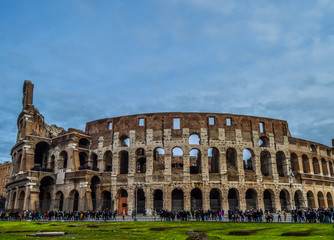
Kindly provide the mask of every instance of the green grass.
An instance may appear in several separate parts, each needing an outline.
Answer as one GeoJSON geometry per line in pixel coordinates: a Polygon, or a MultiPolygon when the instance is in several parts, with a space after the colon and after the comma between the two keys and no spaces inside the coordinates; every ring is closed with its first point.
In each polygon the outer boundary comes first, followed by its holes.
{"type": "Polygon", "coordinates": [[[142,240],[147,239],[186,239],[189,235],[185,234],[187,230],[203,231],[206,234],[213,240],[224,239],[293,239],[334,239],[334,233],[333,224],[306,224],[276,223],[230,223],[208,222],[117,222],[109,223],[87,222],[52,222],[40,225],[39,222],[0,222],[0,240],[11,239],[37,239],[37,237],[26,237],[27,234],[32,234],[38,231],[63,231],[67,233],[65,237],[51,238],[44,239],[138,239],[142,240]],[[309,232],[309,236],[290,236],[284,237],[280,234],[288,232],[309,232]],[[233,231],[249,231],[249,236],[232,236],[228,234],[233,231]],[[68,225],[80,225],[80,227],[68,227],[68,225]]]}

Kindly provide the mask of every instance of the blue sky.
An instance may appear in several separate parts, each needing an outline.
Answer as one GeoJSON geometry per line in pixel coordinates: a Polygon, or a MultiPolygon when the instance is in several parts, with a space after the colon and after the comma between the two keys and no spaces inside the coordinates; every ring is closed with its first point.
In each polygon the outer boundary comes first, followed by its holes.
{"type": "Polygon", "coordinates": [[[271,1],[245,0],[241,1],[207,0],[143,0],[139,1],[121,0],[98,1],[48,0],[39,1],[1,0],[0,5],[0,122],[0,162],[10,159],[9,153],[16,140],[16,119],[21,110],[22,86],[25,78],[35,83],[34,104],[45,117],[46,122],[67,128],[73,127],[84,130],[86,122],[101,118],[140,113],[174,111],[194,111],[242,114],[268,117],[288,120],[292,136],[322,143],[331,146],[331,140],[334,136],[334,66],[334,1],[327,0],[311,1],[271,1]]]}

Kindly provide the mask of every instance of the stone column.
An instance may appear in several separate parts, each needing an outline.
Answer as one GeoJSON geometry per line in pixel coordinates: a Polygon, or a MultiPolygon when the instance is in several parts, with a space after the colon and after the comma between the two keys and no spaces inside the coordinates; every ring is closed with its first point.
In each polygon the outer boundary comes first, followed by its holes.
{"type": "Polygon", "coordinates": [[[322,161],[321,160],[318,160],[319,171],[319,175],[325,175],[323,174],[322,161]]]}
{"type": "Polygon", "coordinates": [[[202,180],[205,181],[209,181],[209,171],[208,154],[208,150],[206,149],[202,149],[205,151],[201,152],[201,166],[202,180]]]}
{"type": "Polygon", "coordinates": [[[314,170],[313,165],[312,158],[310,159],[309,157],[308,162],[310,170],[310,174],[314,174],[314,170]]]}
{"type": "Polygon", "coordinates": [[[210,209],[210,190],[211,190],[209,186],[205,186],[204,184],[202,191],[202,206],[203,204],[202,208],[205,212],[206,211],[210,209]]]}
{"type": "Polygon", "coordinates": [[[172,187],[164,187],[163,192],[163,208],[167,210],[167,211],[171,211],[172,209],[172,191],[173,191],[172,187]]]}
{"type": "Polygon", "coordinates": [[[184,193],[184,208],[187,212],[187,210],[191,210],[191,197],[190,190],[191,192],[190,188],[185,188],[183,189],[184,193]]]}
{"type": "Polygon", "coordinates": [[[237,164],[239,179],[239,181],[242,185],[245,181],[245,175],[243,160],[243,152],[240,152],[242,151],[238,149],[237,152],[237,164]]]}
{"type": "Polygon", "coordinates": [[[145,203],[146,213],[149,217],[150,215],[151,217],[153,210],[154,205],[153,207],[154,196],[151,193],[151,189],[150,187],[146,187],[144,188],[145,194],[145,203]]]}
{"type": "Polygon", "coordinates": [[[165,167],[164,174],[165,182],[170,182],[171,180],[171,167],[172,157],[170,149],[166,149],[169,151],[165,151],[164,159],[165,163],[165,167]]]}
{"type": "Polygon", "coordinates": [[[133,210],[134,212],[135,208],[135,202],[136,192],[134,192],[138,189],[136,189],[132,187],[133,188],[129,188],[128,193],[127,203],[128,205],[128,215],[132,216],[131,215],[133,210]]]}
{"type": "Polygon", "coordinates": [[[254,151],[255,169],[257,181],[258,185],[259,184],[261,183],[263,179],[261,169],[260,152],[256,151],[255,153],[254,151]]]}
{"type": "Polygon", "coordinates": [[[153,158],[153,154],[152,150],[146,152],[146,182],[150,183],[152,182],[153,168],[153,163],[154,159],[153,158]]]}
{"type": "Polygon", "coordinates": [[[190,181],[190,158],[189,160],[190,156],[189,153],[184,153],[183,156],[183,177],[184,181],[190,181]]]}

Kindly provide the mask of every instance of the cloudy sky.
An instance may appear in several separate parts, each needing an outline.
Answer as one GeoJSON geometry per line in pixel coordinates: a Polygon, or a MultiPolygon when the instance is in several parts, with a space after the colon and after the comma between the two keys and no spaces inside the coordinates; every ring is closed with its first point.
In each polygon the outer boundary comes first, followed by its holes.
{"type": "Polygon", "coordinates": [[[0,154],[0,162],[10,159],[9,153],[16,140],[16,119],[21,110],[22,86],[25,78],[35,83],[34,104],[45,117],[46,122],[67,128],[71,127],[84,130],[86,122],[101,118],[140,113],[173,111],[233,113],[268,117],[287,120],[293,136],[322,143],[331,146],[331,140],[334,136],[334,1],[318,0],[273,1],[251,0],[236,1],[214,0],[110,0],[106,1],[46,0],[40,1],[0,0],[0,7],[0,154]]]}

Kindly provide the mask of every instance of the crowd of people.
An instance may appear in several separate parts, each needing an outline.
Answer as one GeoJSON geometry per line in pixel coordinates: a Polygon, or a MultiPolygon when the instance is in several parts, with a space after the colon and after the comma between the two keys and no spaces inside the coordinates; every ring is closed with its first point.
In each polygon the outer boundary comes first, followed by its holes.
{"type": "MultiPolygon", "coordinates": [[[[245,211],[239,210],[234,210],[228,209],[226,217],[224,211],[225,210],[209,210],[205,211],[201,209],[190,211],[183,210],[177,211],[168,211],[163,209],[159,211],[154,211],[153,214],[154,220],[167,221],[219,221],[242,222],[283,222],[306,223],[330,223],[334,222],[334,215],[333,208],[329,209],[320,209],[316,210],[312,209],[299,209],[288,212],[284,209],[283,211],[278,211],[274,214],[268,210],[264,211],[255,209],[250,209],[245,211]]],[[[99,220],[108,221],[125,220],[125,212],[120,217],[117,210],[110,210],[106,209],[101,211],[50,211],[46,212],[34,211],[0,211],[0,220],[27,220],[36,221],[40,220],[75,221],[101,221],[99,220]]],[[[137,214],[136,212],[132,212],[132,219],[136,221],[137,214]]],[[[146,218],[146,212],[142,214],[142,216],[146,218]]]]}

